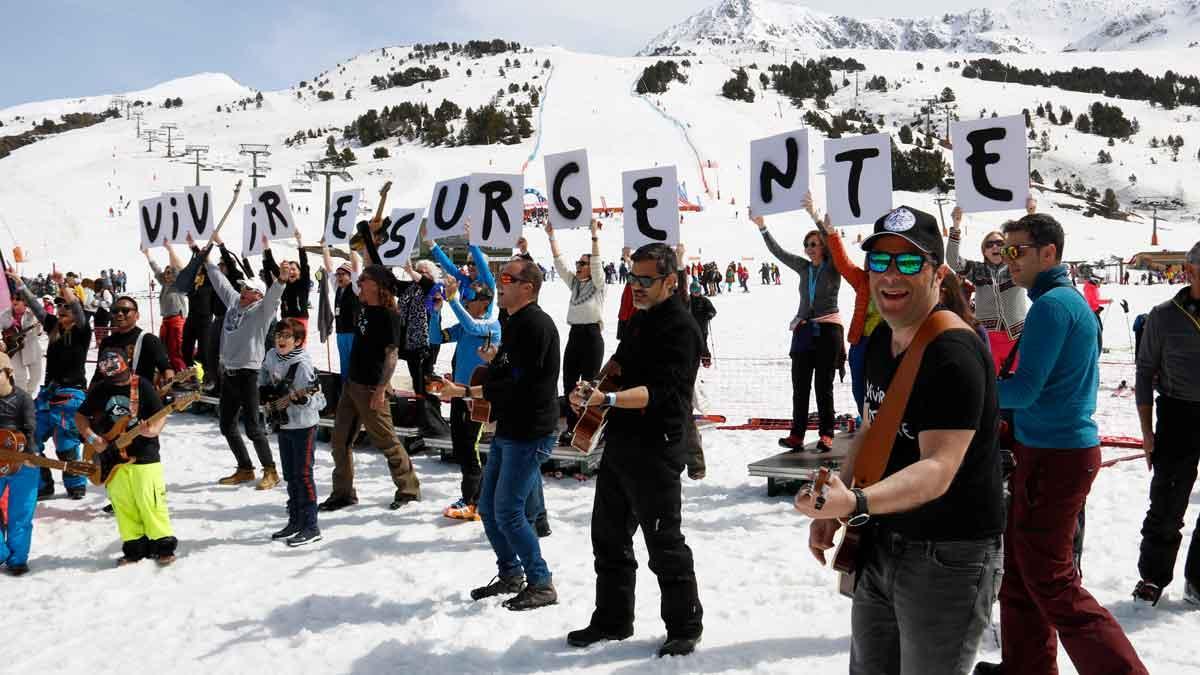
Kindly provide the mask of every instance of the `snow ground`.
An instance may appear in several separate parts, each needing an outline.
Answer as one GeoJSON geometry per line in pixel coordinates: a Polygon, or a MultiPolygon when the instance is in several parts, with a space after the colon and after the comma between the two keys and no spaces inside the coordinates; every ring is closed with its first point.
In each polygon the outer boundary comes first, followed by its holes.
{"type": "MultiPolygon", "coordinates": [[[[129,666],[181,672],[615,672],[793,672],[824,667],[840,673],[848,660],[849,604],[835,594],[833,577],[807,555],[806,524],[785,498],[766,498],[764,480],[748,478],[745,465],[776,451],[774,434],[761,432],[706,431],[708,478],[684,486],[684,529],[695,552],[707,627],[701,651],[687,660],[657,661],[651,656],[663,637],[654,580],[644,574],[633,640],[579,652],[565,647],[564,633],[587,623],[594,585],[588,532],[592,485],[568,479],[547,482],[546,495],[555,533],[544,545],[560,594],[560,607],[514,616],[494,602],[471,603],[466,592],[493,576],[493,558],[478,526],[444,521],[439,510],[457,496],[458,470],[431,457],[415,458],[425,500],[398,514],[384,509],[392,487],[379,454],[358,452],[361,505],[323,518],[324,542],[295,551],[267,539],[281,524],[284,494],[213,485],[232,465],[214,420],[181,413],[164,433],[164,463],[181,557],[172,568],[111,568],[120,548],[114,522],[100,512],[104,498],[94,490],[82,503],[55,499],[38,507],[30,576],[3,580],[11,610],[29,629],[12,633],[6,672],[128,671],[129,666]]],[[[542,154],[587,146],[595,195],[617,200],[620,171],[674,162],[694,194],[702,183],[692,150],[674,125],[629,92],[646,59],[614,58],[538,48],[508,81],[545,81],[541,61],[551,58],[555,75],[545,94],[541,135],[519,145],[445,149],[391,145],[392,159],[369,160],[371,148],[354,147],[361,163],[350,171],[370,196],[387,178],[395,179],[392,206],[426,206],[433,181],[487,168],[516,170],[539,142],[542,154]]],[[[105,217],[119,195],[135,200],[190,182],[192,167],[148,152],[123,119],[37,142],[0,162],[0,230],[35,257],[25,271],[125,267],[134,289],[146,287],[132,215],[105,217]]],[[[287,183],[295,169],[323,153],[323,141],[285,150],[280,141],[298,129],[341,126],[366,109],[411,100],[479,105],[501,86],[496,58],[445,65],[453,75],[428,87],[369,93],[364,83],[389,65],[373,50],[330,74],[336,101],[296,100],[295,89],[266,93],[263,110],[213,114],[250,91],[220,76],[166,83],[145,96],[181,95],[184,109],[147,111],[147,124],[176,120],[191,143],[210,143],[223,161],[236,162],[237,142],[273,143],[271,182],[287,183]]],[[[719,83],[748,55],[708,55],[693,60],[691,82],[648,100],[685,124],[701,158],[721,165],[707,180],[724,190],[720,202],[704,195],[705,213],[688,215],[683,230],[690,254],[708,260],[745,259],[753,274],[767,253],[743,211],[749,140],[799,126],[801,113],[770,92],[751,105],[719,98],[719,83]]],[[[1088,587],[1120,620],[1153,673],[1195,672],[1200,648],[1184,637],[1200,628],[1200,616],[1173,596],[1153,611],[1134,607],[1129,600],[1149,478],[1142,464],[1129,462],[1104,470],[1094,486],[1084,563],[1088,587]]],[[[794,308],[796,277],[784,268],[783,285],[718,296],[713,335],[717,365],[701,374],[712,411],[739,417],[788,414],[787,323],[794,308]]],[[[1118,145],[1108,168],[1093,164],[1102,139],[1054,127],[1056,150],[1033,162],[1049,181],[1075,172],[1099,187],[1137,172],[1140,191],[1172,194],[1200,178],[1194,159],[1171,164],[1164,151],[1145,148],[1149,135],[1196,137],[1190,110],[1164,111],[1122,100],[1144,129],[1132,146],[1118,145]]],[[[867,73],[905,81],[899,91],[860,94],[860,105],[893,121],[911,119],[916,99],[953,87],[965,118],[982,107],[1010,114],[1049,98],[1078,112],[1100,97],[966,80],[944,68],[949,55],[842,50],[868,65],[867,73]]],[[[1090,259],[1149,250],[1149,225],[1083,218],[1043,197],[1042,208],[1064,221],[1068,258],[1090,259]]],[[[1106,395],[1121,379],[1132,380],[1127,322],[1115,303],[1105,315],[1106,345],[1099,416],[1106,435],[1138,435],[1133,400],[1106,395]]],[[[1186,52],[1053,55],[1054,67],[1095,63],[1155,71],[1189,58],[1186,52]]],[[[1105,287],[1103,294],[1143,312],[1179,287],[1105,287]]],[[[0,111],[7,128],[14,114],[33,116],[102,108],[107,96],[92,101],[39,103],[0,111]]],[[[1200,234],[1189,213],[1178,212],[1159,230],[1163,248],[1187,248],[1200,234]]],[[[982,234],[1014,213],[968,215],[963,251],[975,253],[982,234]]],[[[797,251],[808,224],[794,215],[768,219],[784,247],[797,251]]],[[[314,214],[300,223],[311,242],[320,234],[319,192],[290,198],[314,214]]],[[[203,175],[221,206],[238,175],[214,171],[203,175]]],[[[557,281],[544,290],[544,303],[555,316],[565,315],[566,291],[557,281]]],[[[604,255],[614,257],[621,246],[620,220],[612,220],[601,234],[604,255]]],[[[322,443],[316,471],[319,493],[327,494],[331,462],[322,443]]],[[[560,233],[565,255],[586,250],[586,233],[560,233]]],[[[896,200],[936,213],[932,195],[900,193],[896,200]]],[[[540,156],[528,167],[527,184],[544,185],[540,156]]],[[[533,232],[531,250],[547,263],[545,237],[533,232]]],[[[852,89],[831,99],[834,110],[854,104],[852,89]]],[[[611,287],[606,316],[615,319],[619,292],[611,287]]],[[[1012,57],[1009,62],[1046,66],[1046,57],[1012,57]]],[[[609,351],[616,345],[614,320],[604,328],[609,351]]],[[[843,409],[849,399],[847,381],[836,389],[843,409]]],[[[823,176],[813,175],[814,192],[822,202],[823,176]]],[[[238,242],[240,223],[232,223],[225,239],[238,242]]],[[[785,59],[755,57],[762,67],[785,59]]],[[[841,307],[853,306],[847,287],[841,307]]],[[[1074,672],[1063,653],[1062,672],[1074,672]]]]}
{"type": "MultiPolygon", "coordinates": [[[[658,616],[658,593],[640,539],[635,545],[643,565],[633,639],[580,651],[565,646],[565,632],[586,625],[594,596],[590,549],[591,482],[548,479],[545,491],[554,534],[542,543],[560,595],[560,606],[529,613],[510,613],[494,601],[471,603],[467,591],[492,577],[495,562],[479,525],[445,520],[439,510],[458,496],[458,468],[425,454],[415,458],[424,500],[397,514],[386,509],[392,489],[383,457],[373,450],[356,452],[360,505],[320,518],[325,541],[295,551],[268,538],[283,522],[283,487],[267,493],[213,485],[232,465],[213,418],[180,413],[164,431],[163,452],[172,515],[181,557],[170,569],[148,563],[114,570],[120,549],[114,521],[100,511],[105,498],[93,489],[82,503],[57,498],[38,505],[30,576],[4,581],[11,614],[33,629],[12,633],[7,672],[127,672],[131,664],[147,671],[349,673],[404,672],[737,672],[792,673],[815,668],[843,672],[849,653],[849,603],[835,594],[833,573],[819,567],[806,550],[807,524],[785,497],[767,498],[764,480],[748,477],[745,465],[776,451],[774,432],[705,431],[708,478],[684,483],[684,531],[694,552],[707,625],[701,649],[693,657],[659,662],[652,654],[666,634],[658,616]],[[95,659],[95,644],[104,645],[105,659],[95,659]]],[[[1156,610],[1135,607],[1127,597],[1136,578],[1137,542],[1150,477],[1140,461],[1104,469],[1092,490],[1084,565],[1087,587],[1117,616],[1153,673],[1195,672],[1200,647],[1179,637],[1200,628],[1200,614],[1180,601],[1176,586],[1156,610]]],[[[718,366],[704,375],[715,413],[747,397],[786,415],[787,385],[766,360],[786,351],[786,336],[755,332],[753,320],[792,302],[795,290],[782,285],[718,296],[714,327],[718,366]],[[720,384],[726,354],[757,358],[743,363],[770,382],[759,392],[747,377],[742,388],[720,384]]],[[[1109,395],[1120,379],[1132,380],[1123,321],[1108,320],[1106,337],[1115,349],[1103,359],[1099,417],[1105,434],[1138,435],[1133,400],[1109,395]]],[[[1135,309],[1167,296],[1179,287],[1124,287],[1135,309]]],[[[327,494],[332,463],[324,442],[317,450],[316,477],[320,496],[327,494]]],[[[551,284],[543,297],[549,312],[565,310],[566,289],[551,284]]],[[[837,385],[839,402],[849,401],[849,382],[837,385]]],[[[989,637],[980,658],[999,657],[989,637]]],[[[1132,454],[1129,450],[1105,449],[1106,458],[1132,454]]],[[[1073,672],[1065,653],[1059,659],[1063,673],[1073,672]]],[[[615,315],[616,292],[608,300],[615,315]]]]}

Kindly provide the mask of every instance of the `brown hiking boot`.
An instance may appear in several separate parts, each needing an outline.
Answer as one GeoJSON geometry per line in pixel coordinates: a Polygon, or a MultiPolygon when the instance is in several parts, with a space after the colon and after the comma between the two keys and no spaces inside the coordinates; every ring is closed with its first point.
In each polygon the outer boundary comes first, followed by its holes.
{"type": "Polygon", "coordinates": [[[218,480],[219,485],[236,485],[241,483],[253,481],[255,477],[253,469],[243,469],[239,468],[232,474],[218,480]]]}
{"type": "Polygon", "coordinates": [[[257,482],[256,487],[257,490],[269,490],[276,486],[279,482],[279,478],[275,468],[265,468],[261,479],[257,482]]]}

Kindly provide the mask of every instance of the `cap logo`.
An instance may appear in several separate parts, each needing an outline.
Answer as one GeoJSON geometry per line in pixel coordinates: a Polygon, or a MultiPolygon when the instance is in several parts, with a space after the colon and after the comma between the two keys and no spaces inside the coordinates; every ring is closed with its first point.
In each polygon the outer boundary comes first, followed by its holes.
{"type": "Polygon", "coordinates": [[[911,211],[905,208],[901,208],[893,211],[887,216],[884,222],[884,228],[890,232],[904,232],[913,228],[916,223],[916,217],[911,211]]]}

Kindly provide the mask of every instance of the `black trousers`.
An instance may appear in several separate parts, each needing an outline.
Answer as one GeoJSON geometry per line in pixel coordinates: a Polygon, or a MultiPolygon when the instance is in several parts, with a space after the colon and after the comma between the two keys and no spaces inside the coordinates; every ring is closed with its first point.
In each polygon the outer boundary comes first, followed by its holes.
{"type": "Polygon", "coordinates": [[[259,409],[260,401],[258,386],[258,369],[234,369],[224,371],[222,375],[221,394],[219,400],[219,420],[221,432],[225,437],[240,469],[254,469],[244,442],[237,428],[239,414],[245,431],[253,444],[262,468],[276,468],[259,409]]]}
{"type": "Polygon", "coordinates": [[[452,446],[455,461],[459,464],[461,472],[461,490],[462,500],[470,505],[478,502],[482,471],[478,449],[478,443],[482,425],[470,419],[470,414],[465,399],[456,398],[451,401],[450,419],[452,446]]]}
{"type": "MultiPolygon", "coordinates": [[[[1165,588],[1172,580],[1175,561],[1182,541],[1181,531],[1200,460],[1200,404],[1160,396],[1157,401],[1158,415],[1155,437],[1155,448],[1152,458],[1153,476],[1150,488],[1150,504],[1141,530],[1142,538],[1138,566],[1141,578],[1165,588]]],[[[1200,539],[1193,533],[1185,565],[1185,580],[1200,587],[1200,539]]]]}
{"type": "Polygon", "coordinates": [[[810,392],[815,388],[817,408],[819,415],[819,435],[831,437],[834,433],[834,419],[833,380],[839,354],[842,332],[840,327],[832,324],[821,325],[821,333],[813,338],[813,347],[807,351],[791,356],[792,401],[792,435],[804,436],[808,425],[810,392]]]}
{"type": "MultiPolygon", "coordinates": [[[[601,368],[604,350],[604,342],[599,323],[571,325],[562,361],[563,392],[564,400],[574,389],[580,379],[587,381],[594,378],[601,368]]],[[[563,407],[568,431],[574,428],[577,418],[570,406],[564,403],[563,407]]]]}
{"type": "Polygon", "coordinates": [[[209,324],[208,333],[209,333],[205,349],[202,353],[202,362],[206,375],[206,381],[220,382],[219,374],[220,368],[219,355],[223,332],[222,327],[224,315],[214,315],[213,319],[209,324]]]}
{"type": "Polygon", "coordinates": [[[630,633],[633,627],[637,562],[634,555],[632,536],[641,527],[649,557],[649,566],[658,579],[661,595],[661,616],[666,626],[668,638],[695,638],[701,635],[703,610],[699,600],[692,553],[681,531],[681,474],[685,450],[681,447],[670,453],[665,448],[637,447],[620,439],[609,438],[596,482],[591,527],[596,583],[596,606],[589,625],[610,633],[630,633]]]}
{"type": "Polygon", "coordinates": [[[181,350],[182,356],[187,365],[192,366],[198,359],[207,373],[207,363],[205,362],[210,334],[211,316],[200,314],[189,314],[184,323],[181,350]]]}

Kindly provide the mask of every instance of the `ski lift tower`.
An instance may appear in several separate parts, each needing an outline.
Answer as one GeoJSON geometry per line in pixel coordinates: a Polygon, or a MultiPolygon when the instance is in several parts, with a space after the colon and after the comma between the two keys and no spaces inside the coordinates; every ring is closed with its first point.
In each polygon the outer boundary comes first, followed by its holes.
{"type": "Polygon", "coordinates": [[[160,125],[160,129],[165,130],[167,137],[167,157],[169,158],[173,156],[173,150],[172,137],[173,133],[178,127],[177,123],[169,122],[165,122],[160,125]]]}
{"type": "Polygon", "coordinates": [[[266,178],[265,174],[260,174],[259,171],[258,159],[260,155],[265,157],[270,156],[269,144],[250,144],[244,143],[240,145],[239,154],[251,156],[252,170],[250,176],[252,179],[252,187],[257,188],[259,178],[266,178]]]}
{"type": "Polygon", "coordinates": [[[350,182],[354,180],[352,176],[343,169],[332,165],[333,164],[325,160],[308,161],[309,169],[304,173],[311,179],[316,180],[317,176],[323,176],[325,181],[325,199],[324,220],[328,221],[331,204],[331,183],[332,177],[336,176],[345,181],[350,182]]]}
{"type": "Polygon", "coordinates": [[[157,140],[159,140],[157,136],[157,131],[152,129],[147,129],[144,134],[148,144],[147,152],[153,152],[153,143],[157,140]]]}
{"type": "Polygon", "coordinates": [[[141,124],[143,117],[143,112],[139,110],[133,113],[132,113],[131,117],[136,120],[136,137],[141,138],[141,124]]]}
{"type": "Polygon", "coordinates": [[[188,144],[185,148],[184,154],[191,154],[193,158],[192,162],[195,168],[195,185],[199,187],[200,183],[201,155],[206,155],[209,151],[209,146],[205,145],[192,145],[188,144]]]}
{"type": "Polygon", "coordinates": [[[1169,197],[1161,196],[1138,197],[1130,203],[1152,210],[1152,235],[1150,244],[1153,246],[1158,246],[1157,223],[1158,218],[1157,214],[1158,210],[1173,210],[1178,208],[1178,204],[1169,197]]]}
{"type": "Polygon", "coordinates": [[[115,109],[122,113],[128,118],[129,106],[130,105],[125,96],[121,95],[118,95],[113,97],[110,103],[110,109],[115,109]]]}

